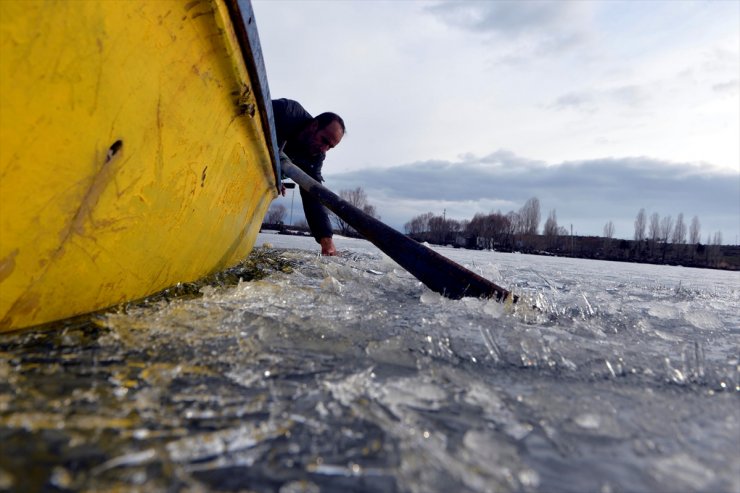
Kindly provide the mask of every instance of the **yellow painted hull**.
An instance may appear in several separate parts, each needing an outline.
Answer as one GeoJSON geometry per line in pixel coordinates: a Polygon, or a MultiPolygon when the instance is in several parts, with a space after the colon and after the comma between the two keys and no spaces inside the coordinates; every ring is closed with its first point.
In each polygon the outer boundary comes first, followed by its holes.
{"type": "Polygon", "coordinates": [[[234,17],[237,4],[226,0],[155,0],[46,1],[4,0],[0,2],[0,333],[77,315],[149,295],[174,284],[193,280],[236,263],[250,252],[264,214],[277,189],[273,141],[269,122],[269,96],[254,67],[254,54],[245,44],[244,27],[252,21],[234,17]]]}

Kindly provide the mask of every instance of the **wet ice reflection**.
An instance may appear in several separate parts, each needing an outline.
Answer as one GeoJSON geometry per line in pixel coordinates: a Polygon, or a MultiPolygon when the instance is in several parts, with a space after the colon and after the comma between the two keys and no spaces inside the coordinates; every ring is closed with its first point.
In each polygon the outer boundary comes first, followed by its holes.
{"type": "Polygon", "coordinates": [[[732,273],[444,249],[444,254],[523,295],[527,303],[512,307],[481,299],[449,300],[429,291],[365,241],[341,240],[346,249],[338,258],[317,257],[312,241],[261,234],[258,244],[269,241],[276,248],[257,251],[262,276],[241,281],[242,272],[232,273],[230,282],[188,287],[192,296],[161,299],[48,332],[32,332],[0,338],[0,489],[202,489],[296,492],[301,491],[738,491],[738,374],[739,294],[737,273],[732,273]],[[43,473],[32,478],[22,472],[43,461],[43,473]]]}

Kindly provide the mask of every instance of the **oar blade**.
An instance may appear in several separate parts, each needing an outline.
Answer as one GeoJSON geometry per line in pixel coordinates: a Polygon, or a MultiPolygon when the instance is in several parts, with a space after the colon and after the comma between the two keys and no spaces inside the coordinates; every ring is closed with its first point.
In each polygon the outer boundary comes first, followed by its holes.
{"type": "Polygon", "coordinates": [[[432,290],[452,299],[459,299],[466,296],[485,298],[492,298],[503,301],[510,297],[514,303],[518,297],[501,287],[410,238],[353,206],[310,177],[283,155],[281,159],[283,172],[303,189],[326,206],[364,237],[375,245],[410,273],[432,290]]]}

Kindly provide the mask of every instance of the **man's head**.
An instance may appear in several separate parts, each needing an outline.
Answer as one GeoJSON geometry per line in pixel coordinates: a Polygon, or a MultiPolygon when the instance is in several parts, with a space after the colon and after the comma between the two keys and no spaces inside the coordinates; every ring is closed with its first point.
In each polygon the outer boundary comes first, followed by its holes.
{"type": "Polygon", "coordinates": [[[319,115],[312,119],[308,125],[298,134],[298,140],[306,149],[310,155],[315,156],[326,154],[329,150],[338,145],[345,133],[345,127],[344,122],[340,116],[334,113],[328,112],[319,115]]]}

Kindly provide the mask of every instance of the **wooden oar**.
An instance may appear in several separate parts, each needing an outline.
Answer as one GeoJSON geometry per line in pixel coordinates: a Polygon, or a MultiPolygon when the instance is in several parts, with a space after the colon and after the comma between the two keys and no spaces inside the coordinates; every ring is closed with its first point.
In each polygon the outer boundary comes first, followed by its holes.
{"type": "Polygon", "coordinates": [[[510,292],[408,237],[353,206],[313,179],[283,156],[281,160],[283,172],[304,190],[317,199],[358,232],[432,290],[452,299],[459,299],[465,296],[473,297],[492,298],[503,301],[510,297],[514,303],[519,298],[510,292]]]}

